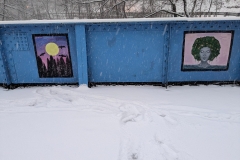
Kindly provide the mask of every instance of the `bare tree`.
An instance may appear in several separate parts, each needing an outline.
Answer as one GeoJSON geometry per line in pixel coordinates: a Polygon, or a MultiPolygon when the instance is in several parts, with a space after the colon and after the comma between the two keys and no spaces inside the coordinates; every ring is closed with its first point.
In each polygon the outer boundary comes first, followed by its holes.
{"type": "Polygon", "coordinates": [[[210,3],[209,7],[208,12],[210,12],[213,2],[213,0],[209,0],[210,2],[210,3]]]}
{"type": "Polygon", "coordinates": [[[184,12],[187,18],[188,16],[189,18],[189,14],[187,10],[187,1],[185,0],[183,0],[184,8],[184,12]]]}
{"type": "MultiPolygon", "coordinates": [[[[176,7],[176,2],[179,0],[169,0],[169,1],[171,5],[171,11],[175,13],[177,12],[176,7]]],[[[176,15],[173,16],[176,17],[176,15]]]]}
{"type": "Polygon", "coordinates": [[[192,17],[194,13],[195,7],[196,9],[197,0],[194,0],[193,3],[193,5],[190,15],[192,17]]]}
{"type": "Polygon", "coordinates": [[[76,17],[80,19],[85,18],[129,18],[152,17],[160,17],[164,16],[175,17],[191,17],[195,16],[196,12],[200,12],[200,17],[202,12],[218,12],[221,8],[223,4],[223,0],[0,0],[0,15],[2,20],[29,19],[71,19],[76,17]]]}
{"type": "Polygon", "coordinates": [[[15,0],[17,1],[13,0],[3,0],[3,2],[0,2],[0,9],[2,10],[1,17],[2,15],[2,20],[12,20],[23,19],[27,19],[28,15],[29,15],[28,10],[28,8],[27,1],[21,0],[23,1],[15,0]]]}

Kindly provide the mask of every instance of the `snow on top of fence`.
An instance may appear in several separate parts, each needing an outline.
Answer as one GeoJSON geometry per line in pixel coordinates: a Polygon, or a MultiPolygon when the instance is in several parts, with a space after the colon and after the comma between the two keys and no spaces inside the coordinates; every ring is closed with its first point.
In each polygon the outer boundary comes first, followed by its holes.
{"type": "Polygon", "coordinates": [[[180,17],[176,17],[174,18],[138,18],[120,19],[76,19],[58,20],[30,20],[12,21],[0,21],[0,25],[17,24],[56,24],[61,23],[59,24],[66,23],[66,24],[73,23],[83,24],[88,23],[112,23],[137,22],[171,22],[175,21],[179,22],[190,21],[240,21],[240,17],[208,17],[194,18],[180,17]]]}

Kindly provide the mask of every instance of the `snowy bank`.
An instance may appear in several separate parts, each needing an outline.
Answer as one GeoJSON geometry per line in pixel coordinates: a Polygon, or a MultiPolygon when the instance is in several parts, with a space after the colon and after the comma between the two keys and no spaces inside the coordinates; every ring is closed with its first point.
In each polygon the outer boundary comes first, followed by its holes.
{"type": "Polygon", "coordinates": [[[100,160],[160,160],[158,159],[179,160],[240,160],[240,154],[239,150],[240,146],[240,87],[228,85],[226,86],[176,86],[166,89],[161,87],[147,86],[100,86],[89,89],[83,86],[79,87],[72,86],[72,87],[63,86],[51,87],[36,87],[11,90],[0,89],[0,159],[8,160],[50,160],[54,159],[63,160],[91,160],[95,159],[100,160]]]}

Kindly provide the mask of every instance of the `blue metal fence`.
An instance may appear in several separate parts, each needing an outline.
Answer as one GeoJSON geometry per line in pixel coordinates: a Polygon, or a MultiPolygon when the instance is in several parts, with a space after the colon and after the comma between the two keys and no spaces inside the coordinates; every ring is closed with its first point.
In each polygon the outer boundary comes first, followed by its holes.
{"type": "MultiPolygon", "coordinates": [[[[194,21],[180,20],[172,21],[155,20],[153,21],[146,21],[106,22],[81,22],[83,21],[55,22],[49,21],[49,24],[40,21],[33,23],[12,23],[0,24],[0,83],[5,85],[16,84],[24,84],[53,83],[66,84],[77,83],[81,84],[98,83],[159,83],[165,85],[169,83],[180,82],[231,82],[240,81],[240,20],[224,20],[204,21],[200,19],[195,19],[194,21]],[[201,68],[202,59],[197,59],[193,53],[194,47],[192,40],[202,39],[205,37],[213,37],[220,43],[220,51],[213,60],[208,60],[207,67],[201,68]],[[36,35],[40,36],[41,41],[36,41],[36,35]],[[184,66],[190,66],[190,69],[184,69],[184,66]],[[50,48],[46,48],[49,43],[50,48]]],[[[210,46],[212,54],[213,49],[210,46]]]]}

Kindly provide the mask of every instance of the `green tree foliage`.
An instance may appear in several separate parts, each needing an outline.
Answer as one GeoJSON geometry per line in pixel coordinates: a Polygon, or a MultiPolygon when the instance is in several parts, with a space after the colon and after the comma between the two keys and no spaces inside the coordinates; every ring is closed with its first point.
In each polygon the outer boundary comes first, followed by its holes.
{"type": "Polygon", "coordinates": [[[220,54],[220,49],[221,47],[219,41],[214,37],[210,36],[206,36],[206,37],[197,38],[194,43],[192,47],[192,51],[191,52],[195,59],[199,61],[201,60],[200,57],[200,52],[201,48],[205,47],[209,47],[211,50],[211,56],[210,54],[209,60],[211,61],[215,58],[220,54]]]}

